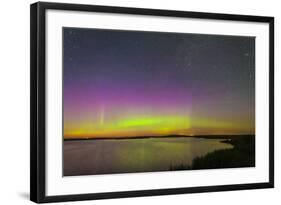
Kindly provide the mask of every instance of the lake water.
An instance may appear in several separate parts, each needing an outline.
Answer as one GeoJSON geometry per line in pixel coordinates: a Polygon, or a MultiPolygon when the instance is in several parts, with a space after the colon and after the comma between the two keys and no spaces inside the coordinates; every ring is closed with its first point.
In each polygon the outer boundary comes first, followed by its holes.
{"type": "Polygon", "coordinates": [[[205,155],[216,150],[232,148],[232,145],[220,142],[222,139],[210,139],[187,137],[179,137],[175,138],[151,138],[135,139],[85,140],[64,141],[64,176],[85,175],[119,173],[138,172],[161,171],[170,170],[171,166],[187,165],[191,165],[193,159],[196,157],[205,155]]]}

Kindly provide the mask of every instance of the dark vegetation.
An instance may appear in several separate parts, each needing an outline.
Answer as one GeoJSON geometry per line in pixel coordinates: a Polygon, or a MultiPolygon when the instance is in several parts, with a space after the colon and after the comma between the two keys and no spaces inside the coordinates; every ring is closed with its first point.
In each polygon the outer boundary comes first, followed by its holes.
{"type": "MultiPolygon", "coordinates": [[[[198,157],[193,160],[191,165],[182,164],[174,166],[170,166],[170,170],[188,170],[205,169],[224,168],[247,167],[255,167],[255,135],[242,135],[240,136],[226,136],[220,141],[223,143],[228,143],[234,146],[230,149],[219,150],[209,153],[204,156],[198,157]]],[[[205,136],[205,138],[211,138],[206,136],[205,136]]]]}

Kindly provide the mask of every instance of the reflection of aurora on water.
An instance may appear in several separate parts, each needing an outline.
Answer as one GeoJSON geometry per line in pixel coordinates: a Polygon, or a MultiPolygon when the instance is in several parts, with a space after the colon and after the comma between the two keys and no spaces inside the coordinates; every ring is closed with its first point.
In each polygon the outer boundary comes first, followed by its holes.
{"type": "Polygon", "coordinates": [[[182,164],[191,165],[192,161],[195,157],[202,156],[215,150],[230,149],[234,146],[225,143],[221,143],[219,139],[204,139],[188,137],[177,137],[173,138],[149,138],[141,139],[95,140],[74,140],[64,141],[64,176],[100,174],[135,172],[160,171],[169,171],[170,167],[182,164]]]}

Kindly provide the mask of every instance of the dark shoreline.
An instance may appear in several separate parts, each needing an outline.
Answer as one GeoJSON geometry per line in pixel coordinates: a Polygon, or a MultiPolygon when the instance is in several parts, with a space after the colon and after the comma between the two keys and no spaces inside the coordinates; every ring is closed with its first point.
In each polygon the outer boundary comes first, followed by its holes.
{"type": "Polygon", "coordinates": [[[253,167],[255,167],[255,135],[242,135],[234,137],[234,135],[228,139],[222,140],[221,143],[227,143],[233,145],[232,149],[217,150],[200,157],[196,157],[192,162],[192,165],[187,165],[183,164],[177,165],[171,165],[170,168],[171,171],[182,170],[194,170],[207,169],[230,168],[253,167]]]}

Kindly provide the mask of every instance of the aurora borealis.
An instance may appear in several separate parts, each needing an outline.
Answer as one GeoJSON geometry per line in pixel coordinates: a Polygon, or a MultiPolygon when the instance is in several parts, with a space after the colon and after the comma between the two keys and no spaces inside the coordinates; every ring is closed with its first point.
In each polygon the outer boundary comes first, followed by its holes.
{"type": "Polygon", "coordinates": [[[124,31],[97,29],[63,28],[63,90],[64,138],[97,138],[174,135],[224,135],[255,134],[255,37],[211,35],[131,31],[124,31]]]}

